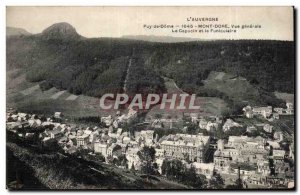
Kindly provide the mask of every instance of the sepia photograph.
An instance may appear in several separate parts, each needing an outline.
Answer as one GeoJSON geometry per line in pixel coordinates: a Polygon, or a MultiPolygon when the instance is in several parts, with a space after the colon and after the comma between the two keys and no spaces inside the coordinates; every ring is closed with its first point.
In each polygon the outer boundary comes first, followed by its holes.
{"type": "Polygon", "coordinates": [[[290,6],[116,6],[6,6],[6,73],[6,128],[5,132],[6,170],[6,190],[11,191],[91,190],[96,191],[110,190],[219,191],[283,190],[295,191],[296,187],[296,117],[295,95],[296,91],[295,8],[290,6]]]}

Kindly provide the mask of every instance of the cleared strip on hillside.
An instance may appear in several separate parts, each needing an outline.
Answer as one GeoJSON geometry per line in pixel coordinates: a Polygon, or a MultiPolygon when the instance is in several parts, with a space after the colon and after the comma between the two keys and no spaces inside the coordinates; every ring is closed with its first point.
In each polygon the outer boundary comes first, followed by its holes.
{"type": "Polygon", "coordinates": [[[78,97],[78,96],[71,94],[70,96],[66,98],[66,100],[71,101],[73,101],[77,99],[78,97]]]}
{"type": "Polygon", "coordinates": [[[39,85],[35,85],[35,86],[29,88],[22,91],[20,92],[24,95],[29,95],[34,92],[34,91],[39,89],[40,88],[39,85]]]}
{"type": "Polygon", "coordinates": [[[51,99],[56,99],[60,97],[60,96],[66,92],[65,89],[64,91],[60,91],[56,93],[51,96],[51,99]]]}

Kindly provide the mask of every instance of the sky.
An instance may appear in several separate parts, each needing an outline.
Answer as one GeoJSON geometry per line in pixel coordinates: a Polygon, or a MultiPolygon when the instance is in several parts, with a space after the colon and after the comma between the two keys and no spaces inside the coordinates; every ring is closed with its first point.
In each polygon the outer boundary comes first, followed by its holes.
{"type": "Polygon", "coordinates": [[[66,22],[74,26],[78,33],[88,38],[97,37],[120,37],[126,35],[148,35],[163,36],[184,37],[202,39],[260,39],[283,40],[293,40],[294,35],[293,22],[293,7],[62,7],[32,7],[28,6],[24,7],[18,7],[8,6],[6,9],[6,26],[22,28],[32,33],[40,33],[46,28],[55,23],[62,22],[66,22]],[[166,24],[175,26],[180,25],[176,29],[181,28],[181,25],[193,25],[193,29],[199,29],[194,26],[205,24],[219,25],[226,24],[230,27],[233,25],[260,25],[262,28],[250,29],[237,29],[237,33],[200,33],[196,32],[192,33],[175,33],[170,29],[147,29],[143,25],[156,25],[166,24]],[[187,21],[187,17],[201,18],[205,17],[218,18],[218,22],[191,22],[187,21]]]}

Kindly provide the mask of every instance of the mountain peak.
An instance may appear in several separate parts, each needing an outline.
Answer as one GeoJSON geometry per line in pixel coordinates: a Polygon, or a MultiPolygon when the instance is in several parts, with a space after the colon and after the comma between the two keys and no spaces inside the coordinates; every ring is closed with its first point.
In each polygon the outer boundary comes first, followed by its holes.
{"type": "Polygon", "coordinates": [[[56,23],[45,29],[42,33],[42,37],[46,39],[72,39],[80,37],[80,36],[76,31],[76,30],[73,26],[68,23],[64,22],[60,22],[62,23],[56,23]]]}

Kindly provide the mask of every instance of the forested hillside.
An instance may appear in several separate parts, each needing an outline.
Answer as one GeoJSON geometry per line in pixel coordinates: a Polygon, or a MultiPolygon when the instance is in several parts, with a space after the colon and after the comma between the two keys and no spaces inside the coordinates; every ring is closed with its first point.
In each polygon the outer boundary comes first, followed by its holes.
{"type": "Polygon", "coordinates": [[[7,69],[20,68],[26,73],[26,79],[32,82],[44,81],[41,87],[46,90],[54,86],[59,89],[66,89],[72,93],[99,97],[105,93],[115,93],[124,92],[125,78],[128,92],[133,93],[162,93],[165,89],[163,77],[173,78],[178,86],[188,93],[198,93],[211,71],[219,71],[246,78],[250,83],[263,91],[270,92],[276,91],[294,93],[294,42],[282,41],[254,40],[202,41],[178,43],[158,43],[124,39],[102,38],[87,39],[77,34],[76,30],[68,24],[60,23],[45,29],[41,34],[18,37],[7,37],[7,69]]]}
{"type": "Polygon", "coordinates": [[[270,92],[276,91],[294,92],[294,43],[286,41],[256,40],[229,40],[227,41],[208,41],[165,44],[158,44],[154,46],[155,48],[151,60],[153,66],[164,74],[176,80],[178,85],[182,87],[186,90],[193,90],[197,86],[202,85],[202,80],[206,79],[209,73],[213,70],[226,72],[238,76],[243,76],[253,84],[257,85],[270,92]]]}

